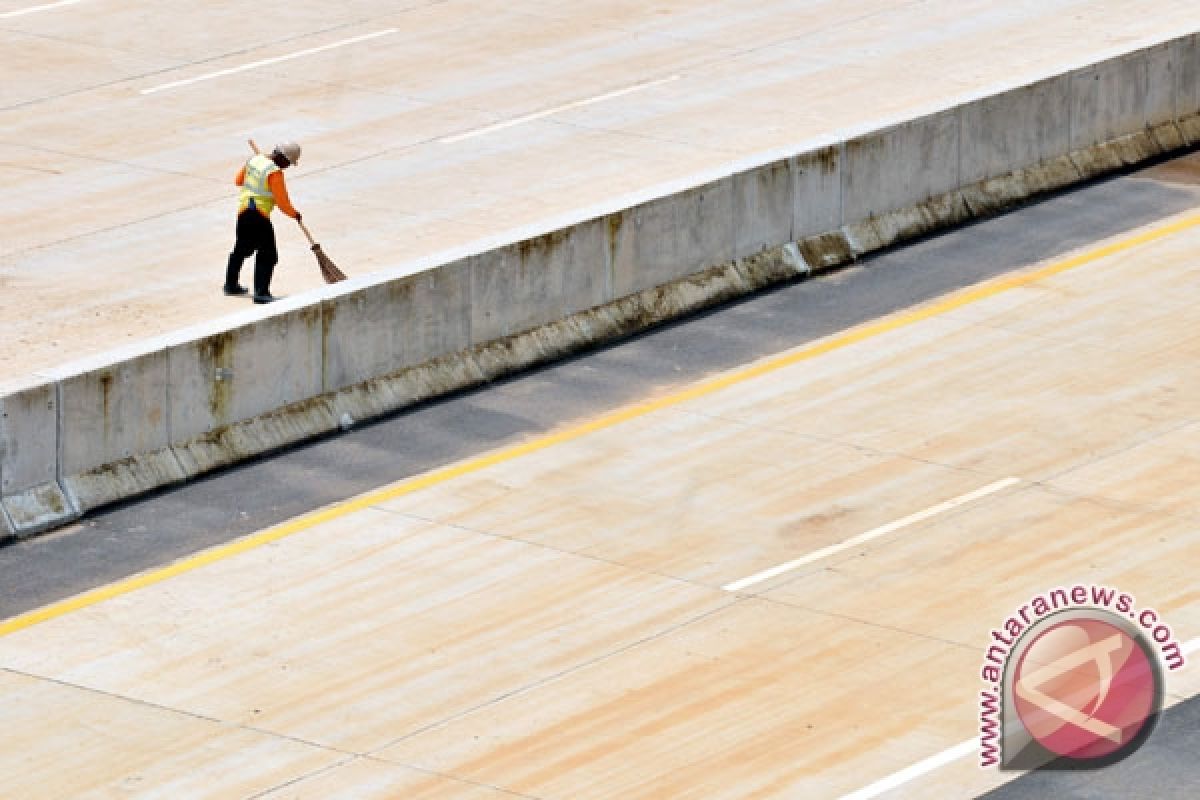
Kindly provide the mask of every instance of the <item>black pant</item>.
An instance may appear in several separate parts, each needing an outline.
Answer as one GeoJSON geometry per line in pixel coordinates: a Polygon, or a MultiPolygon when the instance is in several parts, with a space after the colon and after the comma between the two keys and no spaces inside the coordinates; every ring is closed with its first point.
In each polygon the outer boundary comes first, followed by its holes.
{"type": "Polygon", "coordinates": [[[252,203],[246,210],[240,213],[237,219],[235,246],[229,257],[225,282],[226,288],[232,288],[238,285],[240,271],[244,260],[256,252],[254,280],[254,294],[259,295],[269,295],[271,278],[278,259],[274,230],[271,221],[256,210],[252,203]]]}

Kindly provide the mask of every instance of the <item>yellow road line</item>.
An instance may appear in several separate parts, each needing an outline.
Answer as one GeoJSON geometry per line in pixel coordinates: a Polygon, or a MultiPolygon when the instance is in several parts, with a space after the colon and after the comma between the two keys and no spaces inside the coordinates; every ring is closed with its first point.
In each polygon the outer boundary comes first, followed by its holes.
{"type": "Polygon", "coordinates": [[[760,362],[651,401],[639,403],[576,426],[452,465],[333,505],[241,539],[199,553],[162,568],[151,570],[0,622],[0,636],[4,636],[274,542],[332,520],[417,491],[641,417],[817,357],[1000,294],[1195,227],[1200,226],[1200,214],[1191,214],[1169,223],[1040,268],[993,280],[908,311],[901,312],[810,345],[760,362]]]}

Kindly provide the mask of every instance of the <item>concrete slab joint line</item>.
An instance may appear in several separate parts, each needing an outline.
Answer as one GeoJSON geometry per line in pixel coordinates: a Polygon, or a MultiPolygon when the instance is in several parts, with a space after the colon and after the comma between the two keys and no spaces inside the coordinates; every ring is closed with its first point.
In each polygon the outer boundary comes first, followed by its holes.
{"type": "MultiPolygon", "coordinates": [[[[7,457],[7,438],[5,424],[5,415],[0,407],[0,499],[4,493],[4,463],[7,457]]],[[[6,541],[15,534],[15,529],[2,501],[0,503],[0,542],[6,541]]]]}
{"type": "Polygon", "coordinates": [[[779,154],[676,187],[659,197],[426,267],[421,271],[323,290],[315,304],[288,303],[236,328],[165,341],[145,351],[54,373],[52,382],[0,398],[9,415],[0,429],[0,522],[23,534],[55,527],[85,511],[334,430],[342,413],[360,421],[594,346],[765,287],[843,266],[866,254],[1011,207],[1017,202],[1200,143],[1200,48],[1190,35],[874,130],[859,130],[800,153],[779,154]],[[30,399],[40,391],[54,401],[45,409],[30,399]]]}

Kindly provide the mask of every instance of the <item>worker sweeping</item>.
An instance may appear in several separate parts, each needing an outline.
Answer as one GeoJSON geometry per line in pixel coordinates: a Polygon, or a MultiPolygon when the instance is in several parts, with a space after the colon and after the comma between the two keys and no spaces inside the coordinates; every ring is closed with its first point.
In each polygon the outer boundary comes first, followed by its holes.
{"type": "Polygon", "coordinates": [[[291,205],[282,171],[297,163],[301,153],[300,145],[291,141],[285,141],[277,145],[269,155],[257,154],[248,161],[237,174],[235,181],[241,188],[237,221],[235,246],[229,257],[224,287],[224,294],[235,296],[246,295],[248,290],[238,282],[243,260],[256,253],[253,302],[261,304],[269,303],[276,299],[270,292],[271,278],[278,259],[275,234],[269,215],[277,205],[284,214],[300,222],[303,216],[291,205]]]}

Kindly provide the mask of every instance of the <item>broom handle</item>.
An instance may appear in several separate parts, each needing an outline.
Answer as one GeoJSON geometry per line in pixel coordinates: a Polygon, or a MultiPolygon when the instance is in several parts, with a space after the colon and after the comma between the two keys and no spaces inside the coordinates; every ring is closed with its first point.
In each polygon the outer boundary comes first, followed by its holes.
{"type": "MultiPolygon", "coordinates": [[[[303,222],[298,220],[299,226],[308,240],[311,246],[315,247],[317,244],[313,237],[303,222]]],[[[260,150],[253,139],[248,139],[247,142],[255,154],[260,154],[260,150]]]]}
{"type": "Polygon", "coordinates": [[[312,247],[317,247],[317,243],[307,228],[301,220],[297,220],[299,226],[305,235],[309,242],[312,247]]]}

